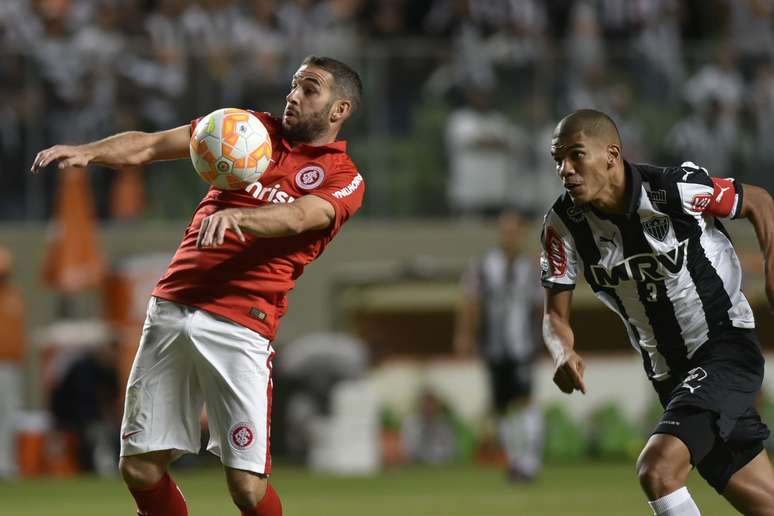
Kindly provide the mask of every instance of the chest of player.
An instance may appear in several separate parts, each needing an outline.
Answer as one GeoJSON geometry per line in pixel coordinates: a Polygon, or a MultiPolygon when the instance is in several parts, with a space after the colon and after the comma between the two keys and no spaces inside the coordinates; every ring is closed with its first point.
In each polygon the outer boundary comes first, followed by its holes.
{"type": "Polygon", "coordinates": [[[312,193],[324,183],[326,178],[332,171],[332,163],[328,159],[311,158],[291,152],[274,153],[275,158],[270,166],[260,179],[245,188],[245,193],[251,197],[260,204],[269,203],[291,203],[300,197],[312,193]]]}
{"type": "Polygon", "coordinates": [[[646,210],[640,210],[629,218],[600,218],[590,213],[586,218],[591,230],[588,240],[594,240],[584,243],[585,249],[581,250],[581,257],[586,263],[586,273],[590,281],[602,287],[615,287],[625,281],[648,282],[660,281],[679,276],[686,265],[688,237],[682,230],[679,222],[662,213],[646,210]]]}

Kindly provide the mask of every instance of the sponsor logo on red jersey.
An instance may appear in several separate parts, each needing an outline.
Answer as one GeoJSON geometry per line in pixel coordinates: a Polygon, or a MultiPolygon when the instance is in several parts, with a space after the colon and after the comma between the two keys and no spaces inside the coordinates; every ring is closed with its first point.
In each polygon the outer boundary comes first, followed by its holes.
{"type": "Polygon", "coordinates": [[[557,276],[562,276],[566,273],[567,265],[567,258],[563,241],[552,227],[548,227],[546,233],[546,249],[551,269],[552,275],[557,276]]]}
{"type": "Polygon", "coordinates": [[[312,165],[303,168],[296,173],[295,180],[296,184],[299,188],[307,190],[316,188],[322,184],[325,176],[324,170],[320,166],[312,165]]]}

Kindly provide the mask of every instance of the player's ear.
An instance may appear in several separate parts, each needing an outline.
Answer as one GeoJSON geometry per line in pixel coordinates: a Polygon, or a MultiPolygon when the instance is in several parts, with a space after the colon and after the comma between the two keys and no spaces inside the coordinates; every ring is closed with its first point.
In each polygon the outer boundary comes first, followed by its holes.
{"type": "Polygon", "coordinates": [[[608,165],[613,165],[615,161],[619,160],[621,157],[621,148],[616,144],[610,144],[607,148],[608,161],[608,165]]]}
{"type": "Polygon", "coordinates": [[[349,117],[351,113],[352,104],[350,100],[344,99],[340,99],[333,103],[330,115],[330,121],[336,123],[334,122],[342,121],[349,117]]]}

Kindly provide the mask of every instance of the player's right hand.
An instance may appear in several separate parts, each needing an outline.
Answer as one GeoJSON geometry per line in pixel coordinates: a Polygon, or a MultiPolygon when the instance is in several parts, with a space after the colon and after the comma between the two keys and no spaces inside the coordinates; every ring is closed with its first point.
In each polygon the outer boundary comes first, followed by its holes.
{"type": "Polygon", "coordinates": [[[554,382],[562,392],[569,394],[576,390],[584,394],[586,393],[586,388],[583,380],[583,376],[585,369],[585,364],[581,357],[573,351],[570,351],[565,353],[561,359],[557,362],[553,379],[554,382]]]}
{"type": "Polygon", "coordinates": [[[84,167],[88,165],[91,159],[91,154],[82,146],[56,145],[39,152],[36,156],[30,170],[33,174],[37,174],[39,171],[55,161],[59,161],[58,166],[59,170],[71,167],[84,167]]]}

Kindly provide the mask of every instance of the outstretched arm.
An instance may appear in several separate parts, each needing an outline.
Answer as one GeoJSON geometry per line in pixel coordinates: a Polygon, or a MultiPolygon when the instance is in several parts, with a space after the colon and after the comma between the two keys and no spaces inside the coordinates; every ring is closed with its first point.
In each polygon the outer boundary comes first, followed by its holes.
{"type": "Polygon", "coordinates": [[[139,165],[155,161],[186,158],[189,154],[190,127],[185,125],[173,129],[151,133],[135,131],[120,133],[95,142],[81,145],[56,145],[39,152],[32,164],[31,170],[34,174],[57,160],[59,169],[75,166],[84,167],[90,164],[98,164],[113,168],[124,166],[139,165]]]}
{"type": "Polygon", "coordinates": [[[543,318],[543,339],[554,360],[555,365],[554,382],[562,392],[570,394],[575,390],[586,393],[586,389],[583,379],[585,365],[582,359],[574,350],[574,336],[570,323],[570,311],[572,296],[572,290],[560,290],[545,288],[545,300],[543,318]]]}
{"type": "Polygon", "coordinates": [[[767,296],[770,306],[774,307],[774,201],[767,191],[755,185],[743,184],[743,202],[739,216],[749,219],[754,228],[764,259],[765,287],[767,296]]]}
{"type": "Polygon", "coordinates": [[[292,203],[267,204],[256,208],[232,208],[216,211],[202,220],[197,241],[197,247],[215,247],[223,244],[226,230],[234,231],[241,241],[245,241],[244,232],[252,233],[260,237],[272,237],[296,235],[307,231],[327,228],[335,219],[335,209],[329,201],[312,194],[301,197],[292,203]]]}

